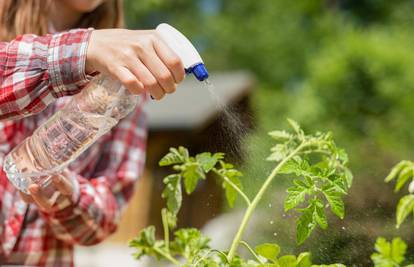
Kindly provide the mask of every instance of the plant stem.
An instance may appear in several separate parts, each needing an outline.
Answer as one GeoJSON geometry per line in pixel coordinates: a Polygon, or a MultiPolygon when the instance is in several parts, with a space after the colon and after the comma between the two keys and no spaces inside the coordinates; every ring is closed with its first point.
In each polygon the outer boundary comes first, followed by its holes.
{"type": "Polygon", "coordinates": [[[259,257],[251,247],[244,241],[240,241],[240,244],[245,246],[249,251],[255,258],[260,264],[264,264],[263,263],[259,257]]]}
{"type": "Polygon", "coordinates": [[[170,255],[166,253],[162,250],[158,248],[154,248],[154,250],[166,259],[170,261],[172,263],[177,266],[181,266],[181,263],[170,255]]]}
{"type": "Polygon", "coordinates": [[[166,209],[162,209],[161,214],[162,212],[162,220],[164,233],[164,237],[165,245],[167,252],[169,252],[169,228],[168,224],[167,211],[166,209]]]}
{"type": "Polygon", "coordinates": [[[218,170],[214,168],[214,169],[211,170],[220,177],[227,183],[235,190],[237,191],[239,195],[243,198],[248,206],[251,205],[251,201],[250,200],[240,188],[236,185],[229,179],[225,176],[221,174],[218,170]]]}
{"type": "Polygon", "coordinates": [[[282,167],[282,166],[294,156],[302,149],[309,144],[303,142],[291,153],[285,158],[273,169],[271,173],[266,179],[264,183],[251,203],[248,207],[243,218],[236,235],[233,241],[229,251],[228,258],[230,262],[235,255],[241,239],[245,231],[247,225],[253,213],[261,199],[271,183],[282,167]]]}

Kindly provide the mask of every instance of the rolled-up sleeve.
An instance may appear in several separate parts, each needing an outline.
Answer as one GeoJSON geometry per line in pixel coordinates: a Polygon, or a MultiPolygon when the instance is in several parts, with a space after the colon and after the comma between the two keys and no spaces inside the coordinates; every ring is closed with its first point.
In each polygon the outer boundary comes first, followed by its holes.
{"type": "Polygon", "coordinates": [[[0,42],[0,120],[9,119],[15,119],[35,114],[41,111],[58,97],[76,94],[86,85],[88,81],[85,71],[85,65],[87,48],[90,35],[92,29],[79,29],[53,35],[39,36],[29,34],[20,36],[10,42],[0,42]]]}

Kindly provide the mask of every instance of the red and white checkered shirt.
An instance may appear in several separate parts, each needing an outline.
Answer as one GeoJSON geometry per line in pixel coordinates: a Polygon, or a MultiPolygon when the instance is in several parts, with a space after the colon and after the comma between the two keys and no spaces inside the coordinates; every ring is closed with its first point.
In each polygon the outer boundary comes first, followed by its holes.
{"type": "Polygon", "coordinates": [[[90,30],[76,30],[71,32],[41,37],[30,35],[24,35],[9,43],[0,43],[0,119],[23,118],[16,121],[7,120],[0,123],[0,264],[18,264],[30,266],[73,266],[73,245],[91,245],[96,244],[115,231],[121,210],[133,192],[134,183],[142,172],[145,159],[146,131],[145,116],[143,112],[144,96],[134,111],[108,133],[102,137],[68,167],[71,174],[79,180],[79,189],[74,197],[75,202],[68,202],[53,213],[40,212],[34,204],[25,204],[2,170],[1,164],[5,155],[68,101],[68,97],[62,97],[77,93],[87,84],[84,69],[86,51],[90,30]]]}

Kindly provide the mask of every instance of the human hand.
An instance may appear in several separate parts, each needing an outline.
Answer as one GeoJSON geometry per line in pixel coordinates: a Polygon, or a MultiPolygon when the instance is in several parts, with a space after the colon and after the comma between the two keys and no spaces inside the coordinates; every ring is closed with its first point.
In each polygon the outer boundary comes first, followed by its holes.
{"type": "Polygon", "coordinates": [[[86,71],[90,73],[96,71],[107,74],[120,81],[132,94],[139,94],[148,90],[155,99],[161,99],[165,94],[174,92],[176,88],[176,84],[180,83],[185,77],[184,67],[180,59],[161,39],[158,35],[155,30],[142,30],[108,29],[106,30],[94,30],[91,34],[87,52],[86,67],[86,71]]]}
{"type": "Polygon", "coordinates": [[[52,181],[51,183],[56,191],[51,194],[37,184],[33,184],[29,186],[28,190],[31,195],[20,192],[22,199],[27,203],[32,203],[38,206],[39,209],[44,212],[53,212],[59,209],[59,204],[64,201],[72,201],[72,196],[74,192],[74,186],[67,177],[67,173],[65,172],[51,177],[52,181]],[[53,196],[57,192],[61,194],[54,201],[52,196],[53,196]]]}

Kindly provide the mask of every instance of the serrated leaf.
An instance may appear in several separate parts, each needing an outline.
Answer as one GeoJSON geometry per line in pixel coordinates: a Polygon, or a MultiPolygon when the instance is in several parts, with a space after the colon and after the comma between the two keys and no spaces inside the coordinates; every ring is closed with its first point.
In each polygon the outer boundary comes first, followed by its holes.
{"type": "Polygon", "coordinates": [[[316,200],[314,204],[314,214],[313,212],[314,219],[323,230],[327,229],[328,225],[327,217],[326,216],[323,203],[319,200],[316,200]]]}
{"type": "Polygon", "coordinates": [[[342,198],[342,194],[335,189],[334,187],[329,187],[325,189],[322,191],[330,205],[332,212],[340,218],[343,219],[345,214],[345,209],[344,204],[342,198]]]}
{"type": "Polygon", "coordinates": [[[274,161],[278,162],[284,159],[289,153],[289,151],[286,146],[281,144],[278,144],[271,149],[272,151],[271,155],[266,159],[269,161],[274,161]]]}
{"type": "Polygon", "coordinates": [[[155,256],[159,258],[160,255],[154,250],[157,244],[156,245],[155,232],[155,227],[153,226],[149,226],[141,231],[138,236],[129,242],[129,247],[135,248],[137,250],[134,254],[135,259],[140,259],[141,257],[145,255],[150,256],[155,256]]]}
{"type": "Polygon", "coordinates": [[[182,174],[184,181],[185,190],[187,194],[191,194],[195,189],[200,178],[201,179],[205,179],[205,175],[203,171],[199,165],[195,163],[185,164],[182,174]]]}
{"type": "Polygon", "coordinates": [[[178,230],[174,233],[175,239],[170,243],[171,251],[186,258],[188,262],[191,262],[195,256],[197,256],[201,250],[209,248],[208,243],[209,245],[210,239],[202,235],[198,229],[192,228],[183,228],[178,230]]]}
{"type": "MultiPolygon", "coordinates": [[[[229,169],[231,170],[225,170],[221,172],[223,176],[227,177],[229,180],[241,190],[243,189],[240,179],[239,179],[242,175],[242,173],[234,169],[229,169]]],[[[228,183],[224,180],[223,183],[223,187],[225,190],[226,200],[227,198],[228,203],[231,208],[233,207],[238,195],[238,192],[228,183]]]]}
{"type": "Polygon", "coordinates": [[[170,212],[175,215],[177,214],[181,207],[182,203],[182,195],[181,176],[177,174],[173,174],[168,176],[164,179],[165,188],[162,193],[162,197],[167,200],[167,207],[170,212]]]}
{"type": "Polygon", "coordinates": [[[314,230],[316,225],[313,219],[313,213],[311,209],[305,209],[299,218],[297,222],[297,242],[298,244],[302,244],[310,235],[313,230],[314,230]]]}
{"type": "Polygon", "coordinates": [[[414,211],[414,195],[410,194],[401,198],[397,206],[396,218],[397,224],[397,229],[402,224],[408,215],[414,211]]]}
{"type": "Polygon", "coordinates": [[[405,260],[405,255],[407,246],[404,241],[399,238],[394,238],[392,242],[388,242],[384,237],[378,237],[375,245],[376,253],[371,254],[371,259],[373,260],[376,267],[382,267],[397,266],[405,260]]]}
{"type": "Polygon", "coordinates": [[[278,263],[280,266],[281,267],[295,267],[296,265],[296,256],[292,255],[286,255],[278,259],[278,263]]]}
{"type": "Polygon", "coordinates": [[[399,264],[403,262],[405,259],[405,255],[407,247],[406,243],[400,238],[394,238],[391,245],[391,257],[393,260],[399,264]]]}
{"type": "Polygon", "coordinates": [[[272,138],[280,141],[288,140],[293,136],[287,132],[283,130],[282,131],[276,130],[277,131],[272,131],[268,133],[272,138]]]}
{"type": "Polygon", "coordinates": [[[255,247],[255,250],[257,254],[273,262],[275,262],[280,252],[280,246],[276,244],[270,243],[265,243],[255,247]]]}
{"type": "Polygon", "coordinates": [[[297,185],[287,189],[288,195],[284,203],[284,211],[288,211],[296,207],[305,201],[305,197],[309,192],[309,191],[306,187],[302,187],[302,186],[297,185]]]}
{"type": "Polygon", "coordinates": [[[293,158],[286,162],[280,169],[279,173],[282,174],[294,174],[298,176],[302,175],[305,171],[306,172],[309,167],[309,163],[305,160],[301,159],[303,158],[297,157],[299,158],[293,158]]]}
{"type": "Polygon", "coordinates": [[[159,162],[159,166],[167,166],[175,164],[180,164],[185,162],[188,157],[188,150],[183,147],[179,147],[178,149],[174,148],[170,148],[170,152],[165,155],[159,162]]]}
{"type": "Polygon", "coordinates": [[[219,160],[223,159],[224,155],[223,153],[216,153],[212,155],[212,154],[208,152],[206,152],[196,155],[196,160],[201,166],[206,173],[207,173],[216,165],[219,160]]]}

